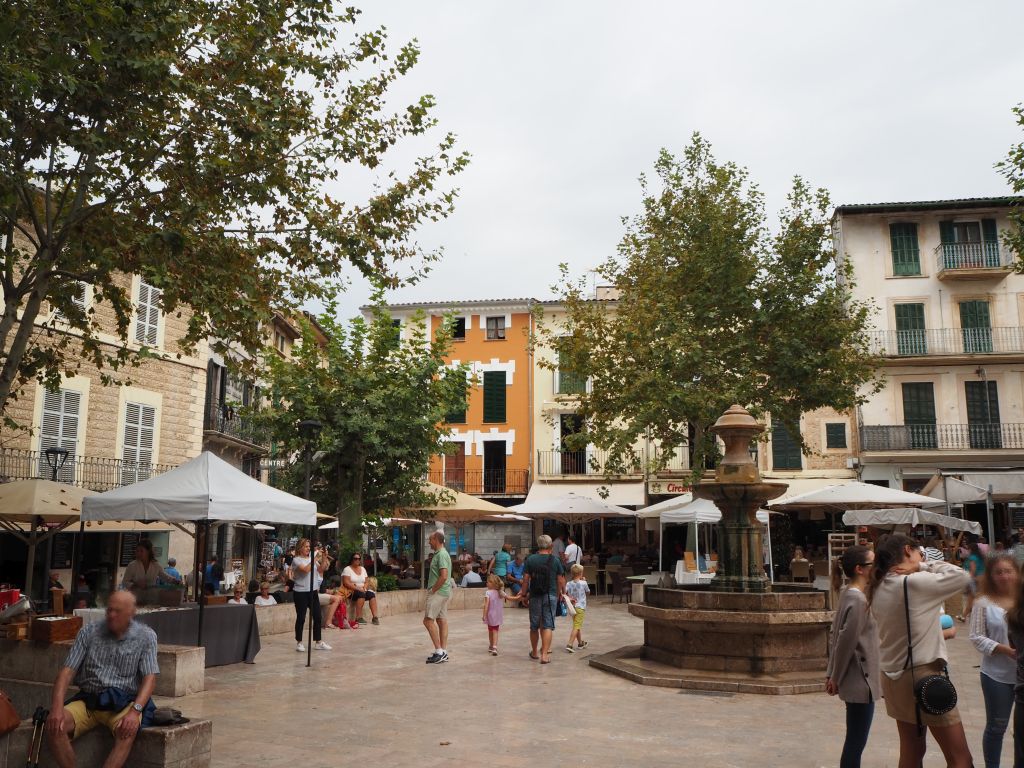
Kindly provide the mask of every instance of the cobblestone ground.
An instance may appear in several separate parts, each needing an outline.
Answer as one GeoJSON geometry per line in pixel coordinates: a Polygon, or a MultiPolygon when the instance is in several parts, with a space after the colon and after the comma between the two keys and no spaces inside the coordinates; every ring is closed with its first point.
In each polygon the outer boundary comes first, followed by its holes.
{"type": "MultiPolygon", "coordinates": [[[[570,655],[563,650],[569,627],[561,619],[552,663],[543,667],[528,658],[526,610],[507,609],[499,657],[488,656],[486,631],[476,611],[451,612],[450,663],[426,666],[429,641],[417,615],[396,616],[354,631],[330,631],[326,635],[334,650],[314,653],[311,670],[287,634],[266,638],[256,664],[209,669],[206,692],[183,699],[185,714],[214,718],[214,766],[252,765],[267,768],[365,765],[422,768],[453,765],[506,767],[591,766],[783,766],[797,768],[837,765],[844,729],[844,708],[824,694],[779,697],[696,693],[640,686],[587,666],[587,655],[642,641],[642,623],[603,597],[587,613],[588,650],[570,655]]],[[[952,673],[961,695],[961,708],[976,763],[982,765],[980,741],[985,718],[978,680],[978,657],[968,639],[965,625],[959,625],[959,636],[950,642],[952,673]]],[[[863,765],[897,766],[896,728],[879,706],[863,765]]],[[[931,742],[925,766],[944,766],[939,749],[931,742]]],[[[1007,734],[1002,764],[1012,765],[1012,738],[1007,734]]]]}

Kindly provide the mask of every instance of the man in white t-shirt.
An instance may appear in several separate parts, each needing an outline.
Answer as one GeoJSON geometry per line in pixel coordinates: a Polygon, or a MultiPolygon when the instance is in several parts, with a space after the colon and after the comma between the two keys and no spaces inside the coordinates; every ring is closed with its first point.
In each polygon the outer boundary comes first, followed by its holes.
{"type": "Polygon", "coordinates": [[[563,539],[562,534],[558,534],[555,538],[552,544],[552,550],[551,554],[558,558],[561,562],[565,563],[565,554],[566,546],[563,539]]]}
{"type": "Polygon", "coordinates": [[[472,584],[479,584],[483,582],[483,580],[479,573],[474,570],[469,565],[463,565],[463,572],[464,574],[458,586],[465,588],[472,584]]]}
{"type": "Polygon", "coordinates": [[[566,566],[570,568],[575,564],[581,564],[583,552],[581,548],[576,542],[571,532],[567,537],[568,544],[565,548],[564,553],[564,561],[566,566]]]}

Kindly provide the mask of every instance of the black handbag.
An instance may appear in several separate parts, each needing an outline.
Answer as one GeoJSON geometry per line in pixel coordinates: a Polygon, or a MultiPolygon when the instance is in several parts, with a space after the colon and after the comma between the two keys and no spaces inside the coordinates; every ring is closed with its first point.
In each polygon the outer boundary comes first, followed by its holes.
{"type": "Polygon", "coordinates": [[[942,715],[952,710],[957,705],[957,692],[948,675],[948,667],[944,664],[942,674],[928,675],[918,680],[914,678],[914,671],[909,603],[908,577],[904,577],[903,585],[908,642],[908,657],[904,668],[910,667],[916,704],[917,724],[919,729],[924,729],[921,720],[921,710],[934,715],[942,715]]]}

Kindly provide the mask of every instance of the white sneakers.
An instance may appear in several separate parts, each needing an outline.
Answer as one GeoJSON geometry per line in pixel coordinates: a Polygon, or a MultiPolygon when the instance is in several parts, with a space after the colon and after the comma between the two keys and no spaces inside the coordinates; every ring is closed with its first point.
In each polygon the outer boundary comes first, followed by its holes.
{"type": "Polygon", "coordinates": [[[306,647],[302,642],[298,642],[296,645],[296,651],[301,653],[302,652],[306,652],[306,647]]]}
{"type": "Polygon", "coordinates": [[[323,641],[317,641],[314,645],[314,650],[323,651],[327,651],[332,649],[330,645],[323,641]]]}

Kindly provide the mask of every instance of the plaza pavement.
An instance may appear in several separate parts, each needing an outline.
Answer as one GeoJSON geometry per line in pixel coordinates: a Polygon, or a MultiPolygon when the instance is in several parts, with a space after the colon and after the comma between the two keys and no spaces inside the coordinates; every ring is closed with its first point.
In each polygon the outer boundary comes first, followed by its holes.
{"type": "MultiPolygon", "coordinates": [[[[288,634],[265,637],[256,664],[208,669],[206,691],[181,700],[186,715],[214,720],[213,765],[282,768],[361,765],[418,768],[455,765],[477,768],[566,768],[570,766],[780,766],[802,768],[837,765],[844,729],[844,708],[838,700],[819,694],[780,697],[697,693],[641,686],[589,667],[587,656],[642,641],[642,623],[603,597],[588,609],[586,631],[591,647],[570,656],[563,649],[568,630],[565,619],[559,621],[552,663],[544,667],[528,658],[527,611],[508,607],[499,657],[488,656],[486,632],[477,611],[451,612],[450,663],[425,665],[430,646],[419,615],[402,615],[354,630],[326,632],[334,651],[314,653],[310,670],[288,634]]],[[[957,639],[950,641],[951,671],[961,697],[961,710],[976,763],[982,765],[980,742],[985,717],[978,680],[978,658],[961,623],[957,639]]],[[[897,729],[879,704],[863,766],[897,766],[897,729]]],[[[939,749],[930,741],[925,766],[944,766],[939,749]]],[[[1003,765],[1012,765],[1012,736],[1004,742],[1003,765]]]]}

